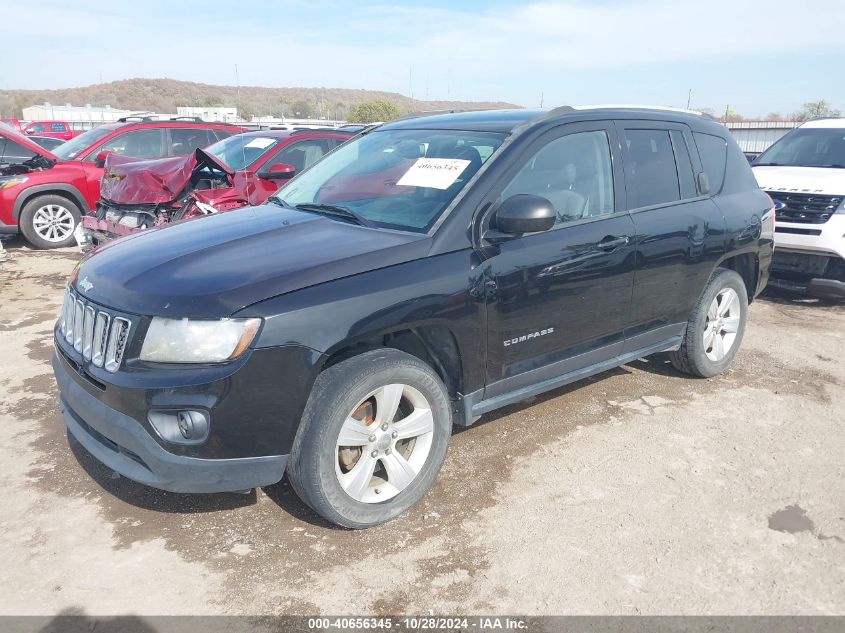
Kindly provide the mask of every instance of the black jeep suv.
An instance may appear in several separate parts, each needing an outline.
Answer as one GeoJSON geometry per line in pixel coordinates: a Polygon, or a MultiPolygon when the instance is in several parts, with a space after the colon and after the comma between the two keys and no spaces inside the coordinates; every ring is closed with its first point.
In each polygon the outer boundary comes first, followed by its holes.
{"type": "Polygon", "coordinates": [[[453,425],[470,426],[485,412],[656,352],[670,351],[676,367],[694,376],[709,377],[726,369],[741,345],[749,302],[765,287],[773,249],[772,201],[759,189],[744,156],[724,127],[696,113],[640,108],[561,108],[550,111],[493,111],[408,118],[368,131],[336,149],[281,189],[267,204],[140,233],[97,250],[73,271],[55,334],[54,370],[61,393],[60,406],[70,433],[99,460],[131,479],[166,490],[185,492],[236,491],[278,482],[286,470],[296,491],[315,511],[334,523],[357,529],[390,520],[416,502],[432,484],[443,463],[453,425]]]}

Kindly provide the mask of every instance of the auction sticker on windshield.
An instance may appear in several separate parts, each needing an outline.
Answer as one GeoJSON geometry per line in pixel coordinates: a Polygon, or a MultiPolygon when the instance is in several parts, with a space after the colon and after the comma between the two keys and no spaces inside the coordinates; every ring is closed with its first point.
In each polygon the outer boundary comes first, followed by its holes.
{"type": "Polygon", "coordinates": [[[251,140],[244,146],[249,148],[256,147],[254,148],[265,149],[276,141],[274,140],[276,139],[259,137],[251,140]]]}
{"type": "Polygon", "coordinates": [[[453,184],[470,163],[472,161],[461,159],[437,158],[419,158],[401,178],[397,183],[398,186],[408,186],[425,187],[439,189],[446,189],[453,184]]]}

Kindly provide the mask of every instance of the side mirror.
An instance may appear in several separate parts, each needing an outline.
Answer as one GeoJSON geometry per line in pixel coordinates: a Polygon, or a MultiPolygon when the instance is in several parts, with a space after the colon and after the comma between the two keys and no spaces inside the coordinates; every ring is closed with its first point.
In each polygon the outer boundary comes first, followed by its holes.
{"type": "Polygon", "coordinates": [[[541,232],[551,229],[555,224],[557,217],[556,211],[550,201],[545,198],[529,194],[517,194],[506,199],[501,205],[495,214],[495,225],[499,232],[512,235],[541,232]]]}
{"type": "Polygon", "coordinates": [[[263,170],[257,174],[260,178],[269,179],[290,179],[295,175],[296,171],[293,165],[282,163],[272,165],[268,170],[263,170]]]}
{"type": "Polygon", "coordinates": [[[28,135],[32,135],[36,132],[32,129],[25,129],[24,132],[24,134],[28,135]]]}
{"type": "Polygon", "coordinates": [[[103,167],[106,160],[110,152],[104,150],[97,153],[95,160],[95,166],[99,167],[103,167]]]}

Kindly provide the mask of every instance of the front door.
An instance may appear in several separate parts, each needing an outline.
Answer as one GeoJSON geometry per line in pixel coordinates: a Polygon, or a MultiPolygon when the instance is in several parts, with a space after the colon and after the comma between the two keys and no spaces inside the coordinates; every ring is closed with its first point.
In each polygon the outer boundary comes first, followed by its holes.
{"type": "Polygon", "coordinates": [[[557,212],[557,222],[550,231],[522,236],[501,243],[487,262],[488,340],[487,386],[484,398],[493,397],[600,362],[621,353],[624,329],[629,318],[633,281],[633,223],[624,206],[621,167],[615,153],[615,129],[608,121],[564,125],[547,133],[522,154],[514,173],[500,192],[491,210],[513,194],[532,194],[549,199],[557,212]]]}

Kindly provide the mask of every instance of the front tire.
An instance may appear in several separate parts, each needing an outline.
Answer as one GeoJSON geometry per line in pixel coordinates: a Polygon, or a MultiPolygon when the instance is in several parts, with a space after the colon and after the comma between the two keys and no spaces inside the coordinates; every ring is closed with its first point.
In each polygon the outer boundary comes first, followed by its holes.
{"type": "Polygon", "coordinates": [[[50,249],[75,245],[74,231],[80,222],[81,214],[78,206],[65,197],[56,195],[43,195],[35,197],[26,203],[19,217],[19,228],[31,245],[37,249],[50,249]]]}
{"type": "Polygon", "coordinates": [[[670,358],[674,366],[682,372],[700,377],[711,377],[723,372],[729,366],[736,354],[743,338],[748,313],[748,295],[744,281],[737,272],[719,267],[715,272],[706,286],[689,319],[681,348],[671,353],[670,358]]]}
{"type": "Polygon", "coordinates": [[[438,375],[419,359],[398,350],[384,349],[365,353],[343,361],[323,371],[315,382],[291,451],[287,472],[293,488],[303,501],[328,521],[347,528],[360,529],[384,523],[398,516],[421,499],[433,483],[445,459],[452,426],[450,400],[446,389],[438,375]]]}

